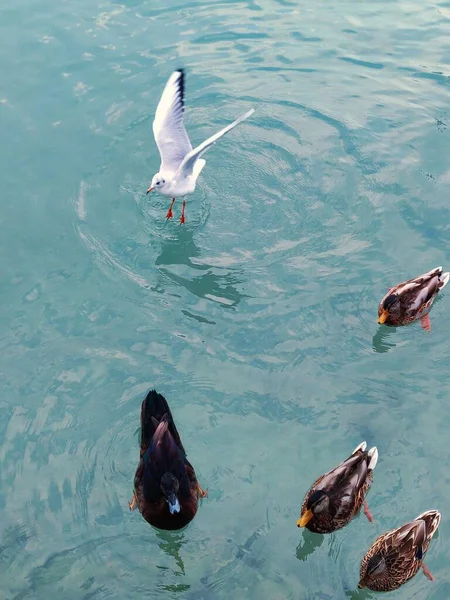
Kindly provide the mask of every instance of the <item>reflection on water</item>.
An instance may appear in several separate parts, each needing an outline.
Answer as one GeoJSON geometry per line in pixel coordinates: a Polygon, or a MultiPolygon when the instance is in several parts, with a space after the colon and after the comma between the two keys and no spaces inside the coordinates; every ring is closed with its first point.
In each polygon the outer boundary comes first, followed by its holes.
{"type": "Polygon", "coordinates": [[[237,560],[245,560],[247,565],[253,568],[262,569],[264,565],[264,561],[258,558],[253,552],[252,547],[259,538],[267,534],[267,525],[263,525],[253,532],[242,545],[238,545],[236,556],[237,560]]]}
{"type": "MultiPolygon", "coordinates": [[[[432,309],[430,335],[417,324],[396,329],[376,326],[376,306],[387,284],[423,271],[447,261],[449,167],[448,76],[438,73],[448,18],[434,6],[421,2],[300,3],[289,0],[165,2],[163,9],[151,9],[152,2],[107,3],[72,2],[71,18],[57,3],[41,0],[41,20],[21,1],[0,22],[1,39],[9,49],[0,55],[3,77],[0,110],[8,141],[0,149],[4,190],[13,192],[2,213],[2,353],[0,415],[0,600],[96,600],[161,599],[204,600],[369,600],[380,596],[357,588],[360,560],[376,535],[432,506],[444,506],[450,493],[446,465],[450,419],[447,408],[450,387],[444,372],[448,362],[447,291],[432,309]],[[171,398],[199,467],[216,490],[186,532],[157,532],[127,507],[138,457],[139,406],[151,385],[171,398]],[[207,155],[208,164],[183,225],[164,219],[170,199],[144,194],[160,160],[151,129],[156,104],[172,67],[187,67],[187,130],[198,143],[240,114],[240,105],[257,106],[256,117],[227,137],[207,155]],[[372,527],[362,515],[335,538],[297,531],[291,509],[317,475],[339,462],[363,439],[380,447],[380,461],[368,502],[377,520],[372,527]]],[[[391,596],[398,600],[448,600],[446,565],[450,549],[447,519],[443,518],[441,537],[426,559],[437,580],[433,586],[421,576],[391,596]]]]}
{"type": "Polygon", "coordinates": [[[312,553],[323,544],[325,537],[324,535],[313,533],[306,529],[304,529],[302,533],[303,540],[299,544],[296,549],[296,556],[298,560],[305,562],[312,553]]]}
{"type": "Polygon", "coordinates": [[[0,547],[0,563],[9,568],[17,558],[18,554],[24,551],[29,540],[32,536],[29,524],[15,524],[7,527],[3,532],[0,547]]]}
{"type": "Polygon", "coordinates": [[[366,589],[362,589],[362,590],[357,589],[355,590],[346,590],[345,594],[348,599],[353,600],[368,600],[375,597],[377,595],[376,594],[366,589]]]}
{"type": "Polygon", "coordinates": [[[397,328],[393,328],[385,326],[380,326],[376,333],[373,337],[372,346],[373,350],[378,353],[386,353],[397,345],[392,341],[392,338],[395,334],[397,328]]]}
{"type": "MultiPolygon", "coordinates": [[[[79,226],[77,230],[86,247],[92,252],[97,263],[105,272],[112,270],[116,273],[121,273],[141,287],[151,291],[160,292],[164,289],[167,279],[198,297],[218,303],[225,307],[233,308],[239,304],[241,300],[249,296],[239,291],[238,287],[242,286],[245,280],[242,269],[232,269],[224,267],[217,267],[207,263],[201,259],[201,252],[193,238],[193,233],[187,230],[174,240],[166,240],[161,242],[161,250],[155,261],[158,281],[153,285],[148,279],[149,274],[141,275],[133,268],[123,262],[123,258],[115,254],[102,242],[88,231],[83,231],[79,226]]],[[[215,323],[185,310],[184,314],[201,322],[215,323]]],[[[166,295],[179,296],[173,290],[166,295]]]]}
{"type": "MultiPolygon", "coordinates": [[[[268,524],[257,527],[249,537],[241,544],[237,543],[233,538],[227,538],[226,558],[220,560],[220,565],[216,562],[209,565],[208,572],[201,577],[202,591],[202,597],[215,599],[219,591],[222,590],[227,593],[231,593],[230,597],[236,597],[236,593],[232,590],[239,590],[241,586],[237,575],[242,571],[250,572],[258,577],[267,571],[267,562],[256,550],[255,546],[259,539],[266,536],[268,532],[268,524]],[[211,596],[207,595],[203,596],[203,592],[207,592],[211,590],[211,596]]],[[[239,591],[237,597],[241,597],[239,591]]]]}
{"type": "Polygon", "coordinates": [[[160,253],[156,259],[155,264],[161,272],[176,284],[183,287],[191,293],[198,297],[208,299],[219,303],[224,306],[232,308],[238,305],[246,295],[238,291],[238,287],[243,285],[244,279],[243,270],[218,267],[205,263],[201,258],[201,251],[194,240],[193,233],[184,227],[176,239],[162,241],[160,253]]]}
{"type": "Polygon", "coordinates": [[[159,546],[169,557],[173,558],[179,570],[179,571],[174,573],[177,575],[185,575],[185,566],[180,552],[184,542],[185,542],[185,537],[183,532],[168,532],[152,528],[159,541],[159,546]]]}

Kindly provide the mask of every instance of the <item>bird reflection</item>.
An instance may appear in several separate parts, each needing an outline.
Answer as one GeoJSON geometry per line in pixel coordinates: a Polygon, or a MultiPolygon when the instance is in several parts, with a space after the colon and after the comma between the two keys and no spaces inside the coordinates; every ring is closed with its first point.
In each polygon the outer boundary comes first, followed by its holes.
{"type": "Polygon", "coordinates": [[[379,353],[383,353],[387,352],[396,346],[396,345],[392,340],[389,344],[388,340],[396,333],[396,328],[384,326],[380,326],[377,331],[373,338],[372,347],[375,352],[379,353]]]}
{"type": "Polygon", "coordinates": [[[184,542],[184,532],[171,532],[155,529],[155,534],[159,541],[159,546],[167,555],[174,559],[179,571],[176,575],[185,575],[185,569],[183,560],[180,553],[182,547],[184,542]]]}
{"type": "Polygon", "coordinates": [[[375,596],[368,590],[366,589],[362,590],[347,590],[345,593],[347,598],[351,600],[369,600],[375,596]]]}
{"type": "Polygon", "coordinates": [[[201,251],[194,241],[192,232],[184,228],[175,239],[162,241],[161,251],[155,262],[156,267],[174,283],[186,289],[198,297],[216,301],[228,307],[234,307],[247,296],[238,291],[237,287],[242,285],[244,280],[242,270],[233,269],[225,267],[218,267],[200,262],[195,262],[195,258],[200,258],[201,251]],[[174,270],[169,268],[178,265],[187,268],[174,270]]]}
{"type": "Polygon", "coordinates": [[[298,560],[305,562],[311,554],[313,554],[316,549],[322,545],[325,536],[311,532],[305,529],[302,533],[303,535],[303,541],[297,547],[296,552],[296,556],[298,560]]]}

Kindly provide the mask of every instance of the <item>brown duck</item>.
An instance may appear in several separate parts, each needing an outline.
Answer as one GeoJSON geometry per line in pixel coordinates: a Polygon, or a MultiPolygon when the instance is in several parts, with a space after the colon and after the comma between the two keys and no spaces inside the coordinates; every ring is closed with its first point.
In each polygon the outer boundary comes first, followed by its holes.
{"type": "Polygon", "coordinates": [[[433,577],[422,561],[427,551],[432,537],[438,528],[441,516],[437,510],[430,510],[421,514],[414,520],[394,530],[388,532],[378,537],[361,562],[359,588],[368,588],[374,591],[393,591],[415,576],[419,569],[423,569],[425,575],[432,581],[433,577]]]}
{"type": "Polygon", "coordinates": [[[450,278],[450,272],[443,273],[442,267],[437,267],[429,272],[410,280],[401,283],[389,289],[385,296],[381,300],[378,310],[378,323],[393,326],[399,326],[406,325],[416,320],[420,320],[422,327],[428,331],[432,330],[428,313],[438,293],[448,282],[450,278]]]}
{"type": "Polygon", "coordinates": [[[373,472],[378,460],[378,452],[376,447],[366,450],[367,446],[366,442],[362,442],[345,461],[327,473],[319,477],[313,484],[306,496],[301,509],[301,515],[297,523],[297,527],[305,527],[315,533],[330,533],[343,527],[351,521],[363,504],[365,513],[369,521],[373,520],[368,508],[365,498],[372,482],[373,472]]]}
{"type": "Polygon", "coordinates": [[[186,454],[166,399],[152,389],[142,403],[141,418],[140,461],[135,474],[133,498],[129,504],[130,510],[138,507],[145,520],[154,527],[166,530],[177,530],[186,526],[195,516],[198,506],[198,499],[206,497],[207,493],[200,486],[193,467],[187,459],[186,454]]]}

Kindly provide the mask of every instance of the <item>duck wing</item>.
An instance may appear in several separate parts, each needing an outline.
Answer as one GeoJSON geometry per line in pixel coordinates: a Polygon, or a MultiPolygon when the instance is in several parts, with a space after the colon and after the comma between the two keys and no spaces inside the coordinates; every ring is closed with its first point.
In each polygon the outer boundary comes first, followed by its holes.
{"type": "Polygon", "coordinates": [[[149,445],[142,457],[144,465],[143,483],[144,493],[146,500],[152,502],[160,499],[162,494],[160,484],[162,476],[167,473],[171,473],[178,480],[180,488],[179,491],[180,498],[189,494],[189,479],[186,467],[186,459],[185,452],[177,444],[170,430],[169,423],[169,418],[167,414],[162,417],[156,428],[149,445]]]}
{"type": "Polygon", "coordinates": [[[379,304],[383,306],[386,299],[391,295],[396,295],[407,304],[407,309],[414,312],[427,303],[447,284],[450,278],[450,273],[444,273],[442,267],[438,267],[426,273],[417,277],[401,283],[389,289],[379,304]]]}
{"type": "Polygon", "coordinates": [[[421,562],[427,550],[431,538],[439,526],[440,518],[440,513],[434,510],[424,513],[412,521],[404,525],[381,536],[374,545],[379,545],[378,553],[383,555],[389,570],[406,571],[411,568],[412,564],[416,565],[415,560],[421,562]]]}
{"type": "Polygon", "coordinates": [[[336,467],[324,475],[313,485],[312,489],[320,489],[325,491],[329,494],[331,502],[334,507],[335,516],[342,515],[353,509],[358,502],[361,494],[366,486],[371,473],[377,464],[378,454],[376,446],[367,451],[365,442],[362,442],[348,458],[336,467]]]}

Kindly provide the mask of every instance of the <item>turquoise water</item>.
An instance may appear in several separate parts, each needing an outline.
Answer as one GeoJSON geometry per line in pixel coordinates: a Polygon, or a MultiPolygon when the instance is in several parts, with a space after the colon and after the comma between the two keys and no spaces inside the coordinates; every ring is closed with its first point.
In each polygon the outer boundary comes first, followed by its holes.
{"type": "Polygon", "coordinates": [[[63,598],[67,600],[159,598],[195,600],[368,599],[377,595],[356,589],[361,558],[376,536],[432,507],[442,510],[441,529],[426,558],[437,581],[431,583],[421,574],[390,598],[449,600],[450,520],[448,510],[449,293],[444,293],[432,310],[430,335],[417,326],[394,330],[376,325],[377,303],[388,286],[441,264],[449,269],[449,45],[450,3],[317,1],[302,3],[286,0],[125,2],[6,0],[1,7],[0,164],[3,197],[0,223],[2,289],[0,439],[0,597],[7,600],[63,598]],[[190,458],[209,494],[190,527],[177,534],[156,532],[127,507],[138,457],[139,407],[151,385],[167,396],[190,458]],[[144,194],[159,163],[150,125],[162,88],[173,68],[187,69],[187,128],[196,144],[254,105],[258,111],[210,151],[196,191],[188,203],[184,228],[175,220],[166,224],[167,199],[144,194]],[[314,478],[344,458],[363,439],[379,448],[380,458],[368,502],[375,519],[372,525],[361,515],[342,531],[324,538],[296,529],[301,500],[314,478]]]}

